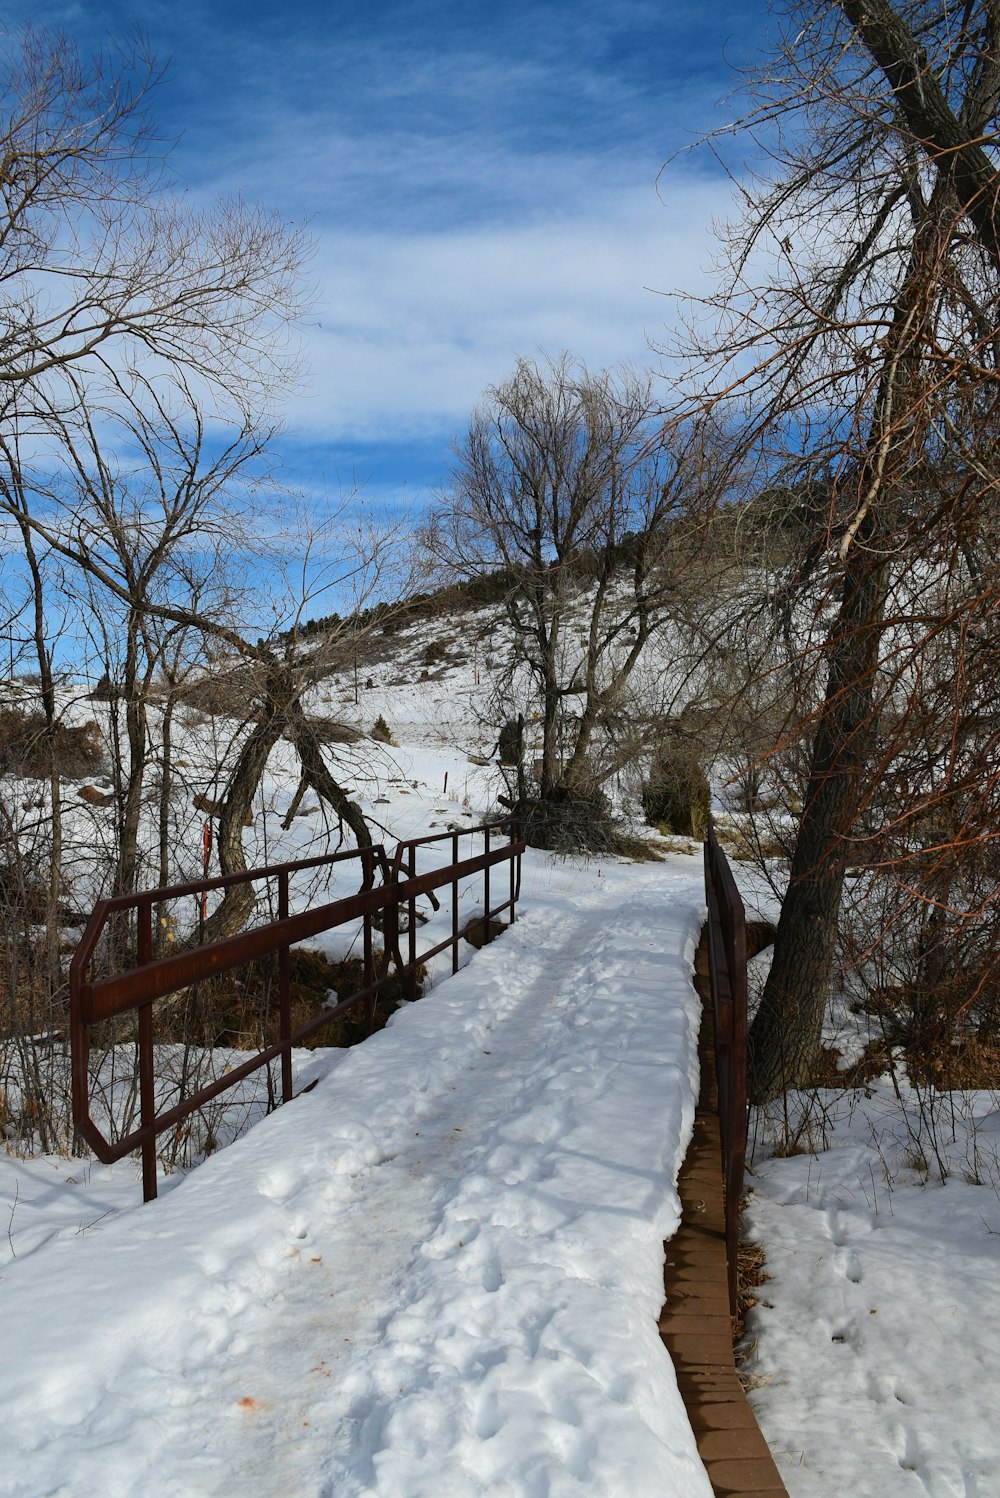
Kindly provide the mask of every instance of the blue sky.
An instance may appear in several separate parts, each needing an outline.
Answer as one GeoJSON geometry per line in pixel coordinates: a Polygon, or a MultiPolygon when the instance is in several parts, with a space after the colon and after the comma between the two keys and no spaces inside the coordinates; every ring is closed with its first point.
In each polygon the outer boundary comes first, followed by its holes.
{"type": "Polygon", "coordinates": [[[657,366],[649,344],[662,340],[675,312],[664,292],[700,289],[712,252],[711,220],[726,213],[731,188],[708,154],[681,157],[655,185],[662,162],[723,119],[737,64],[762,44],[767,18],[762,0],[716,6],[641,0],[465,3],[441,0],[361,5],[306,0],[295,6],[153,0],[138,11],[115,0],[24,5],[5,6],[8,25],[26,20],[69,32],[87,49],[139,26],[167,71],[152,105],[179,183],[197,199],[236,191],[310,227],[316,307],[305,331],[310,372],[306,387],[287,403],[278,453],[286,480],[317,496],[362,483],[371,501],[418,506],[444,474],[450,446],[486,385],[504,379],[518,356],[571,351],[597,368],[624,360],[657,366]]]}

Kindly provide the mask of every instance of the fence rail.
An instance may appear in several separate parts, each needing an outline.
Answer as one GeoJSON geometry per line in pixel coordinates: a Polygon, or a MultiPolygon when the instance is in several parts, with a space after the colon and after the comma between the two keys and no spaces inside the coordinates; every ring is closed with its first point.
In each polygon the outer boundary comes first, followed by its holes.
{"type": "Polygon", "coordinates": [[[729,864],[710,824],[705,844],[705,871],[708,912],[708,944],[715,1037],[721,1143],[725,1199],[725,1224],[730,1306],[736,1313],[738,1228],[745,1167],[747,1128],[747,971],[745,911],[729,864]]]}
{"type": "Polygon", "coordinates": [[[410,996],[415,998],[419,966],[451,947],[453,973],[459,966],[458,882],[482,872],[484,884],[482,934],[489,941],[492,922],[507,912],[513,922],[520,889],[520,864],[525,845],[509,823],[493,823],[400,842],[391,861],[381,845],[105,899],[95,906],[70,966],[70,1007],[73,1115],[77,1129],[101,1161],[108,1164],[137,1149],[141,1150],[144,1201],[157,1195],[156,1142],[159,1135],[253,1072],[281,1058],[281,1102],[293,1098],[291,1049],[344,1013],[364,1007],[368,1029],[374,1024],[378,995],[391,977],[402,979],[410,996]],[[279,1039],[219,1078],[159,1113],[155,1107],[154,1006],[156,1000],[275,953],[278,971],[279,1039]],[[165,956],[154,954],[154,913],[171,900],[264,881],[277,883],[277,919],[236,935],[165,956]],[[294,1031],[291,1025],[290,946],[359,919],[362,923],[364,986],[294,1031]],[[91,1025],[136,1010],[140,1125],[119,1139],[109,1140],[91,1114],[89,1057],[91,1025]],[[361,888],[354,894],[290,915],[290,877],[308,871],[319,871],[351,860],[361,864],[361,888]],[[88,976],[104,935],[118,914],[135,920],[135,959],[119,971],[94,979],[88,976]],[[425,950],[419,950],[417,899],[449,884],[452,894],[452,934],[425,950]],[[419,852],[449,841],[452,862],[418,873],[419,852]],[[510,869],[503,900],[491,907],[490,871],[505,862],[510,869]],[[482,836],[484,850],[460,859],[460,839],[482,836]],[[375,924],[381,924],[381,949],[376,951],[375,924]],[[407,951],[404,959],[400,944],[405,934],[407,951]],[[406,911],[405,930],[399,918],[406,911]]]}

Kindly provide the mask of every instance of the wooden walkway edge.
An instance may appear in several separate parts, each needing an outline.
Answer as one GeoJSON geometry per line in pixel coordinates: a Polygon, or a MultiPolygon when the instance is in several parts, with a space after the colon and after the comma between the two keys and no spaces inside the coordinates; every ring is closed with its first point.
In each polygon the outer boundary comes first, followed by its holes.
{"type": "Polygon", "coordinates": [[[665,1303],[659,1324],[660,1335],[672,1359],[702,1461],[718,1498],[787,1498],[787,1492],[741,1385],[734,1360],[728,1292],[722,1174],[711,1002],[704,1003],[708,984],[707,945],[703,935],[696,962],[696,986],[703,999],[703,1016],[699,1040],[701,1087],[693,1135],[678,1181],[683,1218],[677,1234],[665,1244],[665,1303]]]}

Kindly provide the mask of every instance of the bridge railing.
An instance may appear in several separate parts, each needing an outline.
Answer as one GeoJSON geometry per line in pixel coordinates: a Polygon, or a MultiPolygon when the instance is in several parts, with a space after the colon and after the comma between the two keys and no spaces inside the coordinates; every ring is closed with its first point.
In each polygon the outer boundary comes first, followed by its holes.
{"type": "Polygon", "coordinates": [[[731,1310],[736,1311],[738,1231],[745,1168],[747,1128],[747,966],[745,912],[729,863],[710,824],[705,844],[705,865],[710,973],[714,1022],[725,1205],[726,1243],[731,1310]]]}
{"type": "Polygon", "coordinates": [[[491,921],[508,910],[512,921],[520,886],[520,861],[525,846],[509,823],[493,823],[401,843],[390,861],[382,845],[105,899],[96,904],[70,966],[70,1018],[73,1114],[76,1128],[100,1160],[106,1164],[141,1150],[144,1200],[156,1198],[157,1137],[257,1070],[280,1058],[282,1103],[293,1098],[291,1050],[342,1014],[361,1009],[371,1030],[379,994],[391,977],[401,977],[415,997],[418,969],[433,956],[451,946],[453,971],[458,971],[460,932],[457,914],[459,881],[484,874],[483,936],[488,941],[491,921]],[[160,1112],[157,1107],[155,1065],[155,1002],[219,974],[277,955],[278,1040],[160,1112]],[[196,895],[200,903],[212,891],[263,882],[274,888],[278,918],[233,936],[157,956],[154,944],[154,915],[173,900],[196,895]],[[363,957],[363,986],[293,1031],[289,953],[292,945],[360,920],[363,957]],[[139,1126],[111,1140],[91,1113],[90,1032],[93,1025],[134,1011],[137,1015],[139,1126]],[[357,892],[290,915],[290,884],[294,875],[320,872],[350,861],[361,865],[361,886],[357,892]],[[453,888],[452,934],[425,950],[419,950],[416,900],[449,883],[453,888]],[[124,916],[134,925],[134,958],[109,974],[93,978],[90,971],[107,930],[124,916]],[[417,874],[418,850],[450,838],[451,863],[417,874]],[[504,900],[490,907],[490,871],[505,862],[511,870],[504,900]],[[459,859],[459,838],[483,837],[484,850],[459,859]],[[400,950],[401,933],[408,939],[405,961],[400,950]]]}

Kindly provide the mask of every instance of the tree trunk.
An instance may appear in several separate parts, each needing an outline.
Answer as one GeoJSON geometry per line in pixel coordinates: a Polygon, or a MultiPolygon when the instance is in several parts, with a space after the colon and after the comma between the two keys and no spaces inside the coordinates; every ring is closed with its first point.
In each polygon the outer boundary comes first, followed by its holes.
{"type": "MultiPolygon", "coordinates": [[[[219,863],[223,875],[247,870],[242,841],[243,830],[272,749],[287,729],[299,753],[303,777],[322,799],[332,806],[342,824],[348,824],[359,847],[372,847],[372,837],[359,806],[351,800],[329,772],[314,734],[308,727],[298,697],[299,689],[289,668],[275,663],[267,667],[261,718],[245,742],[225,792],[218,830],[219,863]]],[[[219,907],[206,922],[200,939],[205,943],[233,935],[243,927],[252,912],[256,897],[250,884],[241,884],[227,890],[219,907]]],[[[365,877],[365,886],[371,883],[371,874],[365,877]]]]}
{"type": "Polygon", "coordinates": [[[940,268],[941,218],[947,216],[950,186],[939,180],[915,230],[907,271],[896,298],[891,328],[883,343],[883,363],[870,429],[858,475],[857,504],[840,549],[845,569],[838,617],[827,646],[828,678],[814,743],[808,788],[775,940],[774,960],[749,1037],[749,1088],[751,1101],[759,1104],[809,1081],[820,1051],[846,870],[851,859],[856,818],[869,792],[867,778],[877,726],[875,687],[887,601],[891,497],[898,477],[912,458],[914,393],[919,388],[921,352],[932,288],[940,268]]]}
{"type": "Polygon", "coordinates": [[[33,640],[39,676],[39,690],[45,719],[49,767],[50,817],[50,838],[47,904],[45,926],[45,948],[50,997],[58,991],[62,981],[60,950],[60,905],[62,896],[63,816],[61,785],[61,767],[57,750],[58,707],[44,609],[44,585],[41,567],[34,548],[32,533],[19,512],[16,516],[20,529],[32,584],[33,640]]]}
{"type": "MultiPolygon", "coordinates": [[[[973,223],[980,241],[1000,268],[1000,176],[984,145],[994,137],[990,123],[999,91],[995,46],[983,46],[964,92],[964,106],[960,117],[952,108],[937,75],[938,58],[931,62],[922,42],[890,0],[839,0],[841,8],[890,84],[896,104],[910,132],[973,223]]],[[[995,42],[995,21],[991,13],[989,42],[995,42]]]]}
{"type": "Polygon", "coordinates": [[[300,706],[297,702],[289,715],[289,728],[300,758],[303,777],[318,795],[332,807],[342,824],[346,823],[353,833],[358,848],[372,847],[372,837],[363,813],[357,803],[350,801],[346,793],[333,777],[323,758],[321,749],[314,733],[309,728],[300,706]]]}
{"type": "Polygon", "coordinates": [[[851,551],[835,633],[829,649],[829,675],[825,700],[816,735],[807,793],[776,937],[773,963],[750,1035],[749,1080],[751,1101],[762,1104],[785,1090],[807,1084],[820,1050],[844,879],[851,856],[851,830],[868,790],[866,774],[876,722],[873,697],[886,595],[886,569],[862,546],[851,551]]]}
{"type": "Polygon", "coordinates": [[[148,682],[140,684],[138,654],[139,616],[133,611],[128,620],[123,689],[128,755],[128,773],[120,803],[119,848],[113,891],[115,895],[133,893],[137,886],[138,864],[138,845],[144,777],[147,723],[145,694],[148,682]]]}
{"type": "MultiPolygon", "coordinates": [[[[247,868],[242,837],[251,806],[272,749],[279,740],[287,722],[286,711],[281,698],[269,690],[265,693],[261,717],[244,744],[225,791],[217,835],[220,869],[223,875],[245,872],[247,868]]],[[[201,933],[201,941],[206,944],[236,934],[244,926],[254,907],[256,895],[251,884],[240,884],[226,890],[221,903],[205,923],[201,933]]]]}

